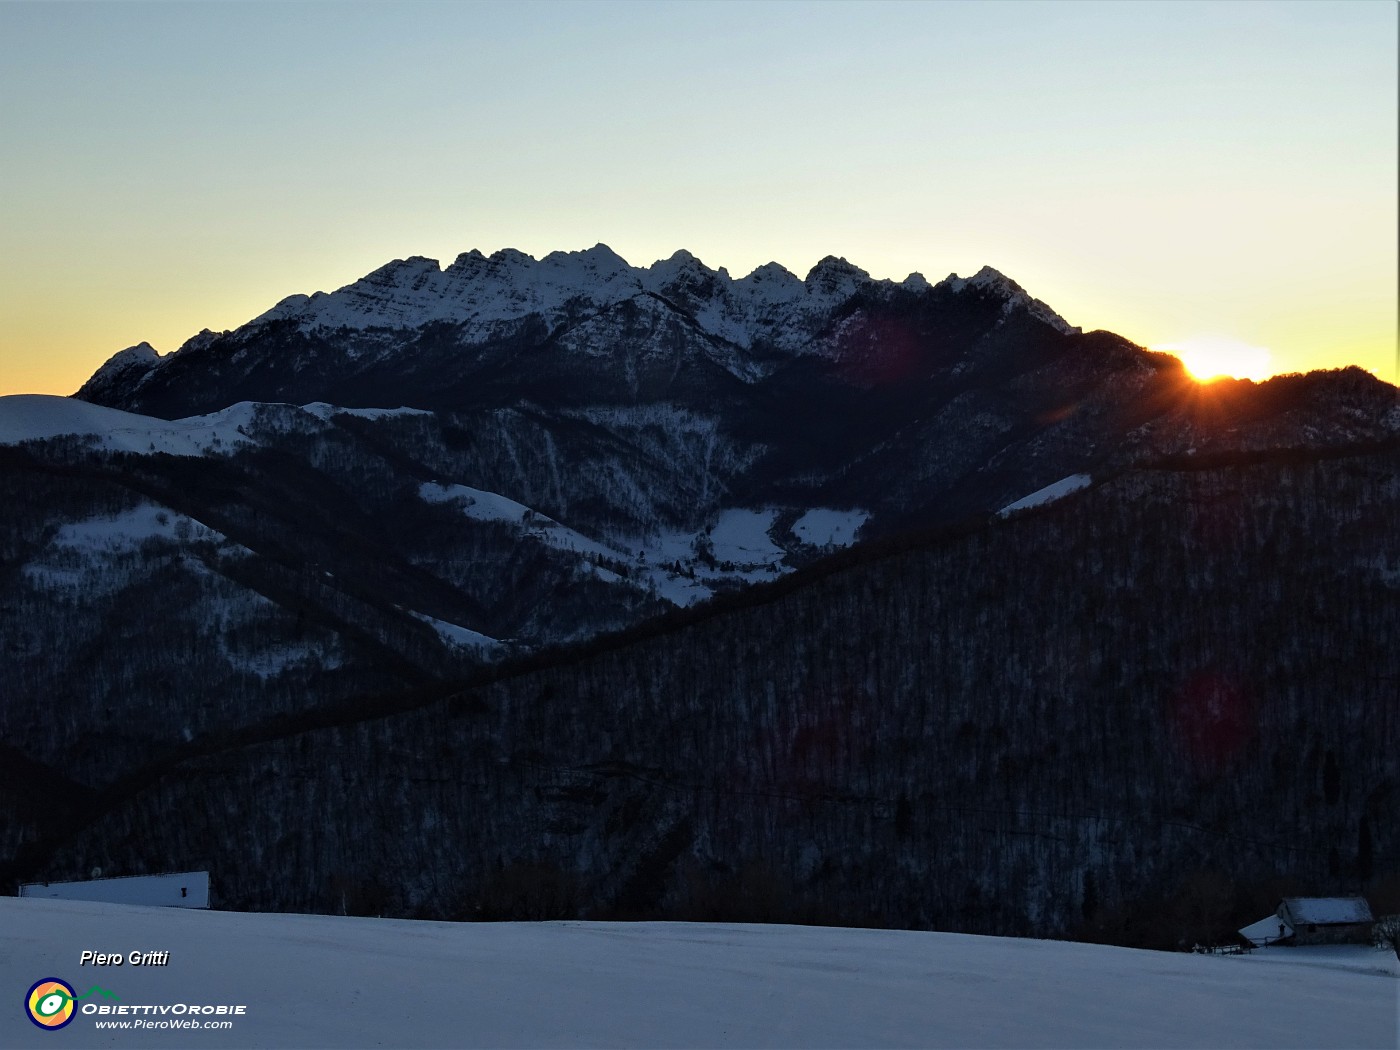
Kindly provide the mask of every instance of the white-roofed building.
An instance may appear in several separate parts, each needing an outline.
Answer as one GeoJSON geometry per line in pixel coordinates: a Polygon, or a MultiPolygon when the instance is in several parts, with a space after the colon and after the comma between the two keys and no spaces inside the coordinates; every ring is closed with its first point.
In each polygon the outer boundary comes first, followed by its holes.
{"type": "Polygon", "coordinates": [[[1239,934],[1258,947],[1279,943],[1294,945],[1352,943],[1369,943],[1374,920],[1368,902],[1360,897],[1322,898],[1300,898],[1283,898],[1275,914],[1238,930],[1239,934]]]}
{"type": "Polygon", "coordinates": [[[1263,947],[1284,941],[1293,936],[1294,929],[1276,915],[1269,916],[1239,930],[1240,936],[1252,943],[1256,947],[1263,947]]]}

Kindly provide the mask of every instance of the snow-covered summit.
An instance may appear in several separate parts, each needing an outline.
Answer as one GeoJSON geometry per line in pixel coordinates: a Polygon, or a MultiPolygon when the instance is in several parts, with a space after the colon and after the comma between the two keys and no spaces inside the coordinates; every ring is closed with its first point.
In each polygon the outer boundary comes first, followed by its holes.
{"type": "Polygon", "coordinates": [[[144,341],[121,350],[112,355],[94,374],[88,381],[88,386],[116,383],[131,385],[139,383],[141,376],[148,372],[160,362],[162,356],[148,343],[144,341]]]}
{"type": "Polygon", "coordinates": [[[153,361],[158,359],[160,355],[148,342],[142,342],[120,351],[108,360],[108,364],[121,362],[128,363],[135,363],[153,361]]]}
{"type": "Polygon", "coordinates": [[[831,298],[845,298],[872,280],[868,272],[850,263],[842,257],[826,256],[810,270],[806,280],[809,294],[831,298]]]}
{"type": "Polygon", "coordinates": [[[641,272],[641,286],[650,290],[661,291],[678,286],[689,287],[706,287],[717,281],[732,283],[727,270],[722,267],[718,270],[712,269],[687,250],[680,249],[667,259],[658,261],[641,272]]]}

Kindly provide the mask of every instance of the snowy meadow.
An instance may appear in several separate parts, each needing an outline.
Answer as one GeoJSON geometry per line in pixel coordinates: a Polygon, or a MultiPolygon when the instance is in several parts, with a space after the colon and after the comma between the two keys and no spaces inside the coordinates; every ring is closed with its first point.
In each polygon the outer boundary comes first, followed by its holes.
{"type": "Polygon", "coordinates": [[[190,911],[64,901],[0,898],[0,972],[15,1004],[0,1015],[0,1045],[8,1047],[1177,1047],[1395,1047],[1400,970],[1393,954],[1367,948],[1277,949],[1231,958],[1162,953],[1073,943],[914,932],[782,926],[663,923],[457,923],[190,911]],[[116,998],[82,997],[79,1004],[244,1004],[247,1010],[225,1030],[96,1028],[96,1020],[120,1016],[78,1013],[64,1031],[49,1034],[30,1023],[19,1003],[26,987],[50,975],[67,981],[81,997],[97,984],[116,998]],[[165,967],[78,966],[81,952],[169,951],[165,967]]]}

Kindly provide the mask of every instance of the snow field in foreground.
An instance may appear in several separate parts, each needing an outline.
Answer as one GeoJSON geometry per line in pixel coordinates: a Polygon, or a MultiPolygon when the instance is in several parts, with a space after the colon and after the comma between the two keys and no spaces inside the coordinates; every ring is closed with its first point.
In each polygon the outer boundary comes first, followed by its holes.
{"type": "Polygon", "coordinates": [[[1397,1043],[1397,967],[1394,955],[1357,947],[1347,968],[1333,952],[1317,967],[1304,964],[1306,949],[1292,949],[1291,965],[1272,965],[1259,954],[1231,958],[1148,952],[1069,943],[894,931],[672,923],[541,923],[461,924],[288,915],[197,912],[64,901],[0,898],[0,987],[10,988],[10,1007],[0,1008],[0,1046],[341,1047],[1394,1047],[1397,1043]],[[22,993],[45,976],[65,979],[81,994],[96,984],[117,994],[119,1003],[245,1003],[247,1011],[229,1031],[109,1031],[82,1014],[60,1033],[42,1032],[23,1015],[22,993]],[[170,951],[167,967],[78,967],[83,952],[170,951]]]}

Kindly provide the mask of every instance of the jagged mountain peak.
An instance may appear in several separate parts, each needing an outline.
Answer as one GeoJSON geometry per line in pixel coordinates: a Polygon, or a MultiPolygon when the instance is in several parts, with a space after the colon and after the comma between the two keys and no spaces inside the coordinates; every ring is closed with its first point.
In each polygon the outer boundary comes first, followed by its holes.
{"type": "Polygon", "coordinates": [[[757,283],[777,281],[783,283],[797,282],[802,284],[802,279],[778,262],[774,261],[757,266],[750,274],[739,280],[757,283]]]}
{"type": "Polygon", "coordinates": [[[539,265],[555,267],[562,270],[573,271],[588,275],[611,276],[634,275],[634,269],[628,262],[606,245],[600,242],[591,248],[574,252],[555,251],[543,257],[539,265]]]}
{"type": "Polygon", "coordinates": [[[468,252],[462,253],[442,272],[452,282],[469,282],[486,275],[501,278],[530,269],[537,265],[536,260],[527,254],[514,249],[501,249],[487,256],[475,248],[468,252]]]}
{"type": "Polygon", "coordinates": [[[835,301],[847,299],[863,287],[873,283],[868,272],[852,264],[844,258],[828,255],[817,262],[808,273],[804,283],[808,309],[820,309],[835,301]]]}
{"type": "Polygon", "coordinates": [[[688,272],[716,275],[725,271],[712,269],[690,251],[683,248],[675,251],[669,258],[657,261],[644,270],[654,278],[660,275],[688,272]]]}
{"type": "Polygon", "coordinates": [[[869,273],[840,256],[828,255],[818,261],[809,272],[808,279],[811,280],[812,276],[829,272],[847,273],[869,278],[869,273]]]}
{"type": "Polygon", "coordinates": [[[806,281],[810,287],[815,283],[820,287],[838,288],[848,283],[853,285],[871,280],[870,273],[851,263],[843,257],[828,255],[819,260],[808,273],[806,281]]]}
{"type": "Polygon", "coordinates": [[[717,308],[722,312],[729,307],[733,282],[726,269],[713,270],[686,249],[680,249],[667,259],[658,261],[639,271],[640,284],[647,290],[661,294],[692,312],[714,312],[717,308]]]}
{"type": "Polygon", "coordinates": [[[361,279],[360,283],[390,287],[415,286],[441,273],[441,267],[438,260],[420,256],[411,256],[405,259],[395,259],[383,265],[361,279]]]}
{"type": "Polygon", "coordinates": [[[984,265],[969,279],[968,283],[974,286],[982,288],[1002,288],[1014,292],[1020,293],[1024,291],[1020,285],[1006,277],[1003,273],[989,265],[984,265]]]}
{"type": "Polygon", "coordinates": [[[1080,334],[1081,328],[1071,325],[1045,303],[1029,295],[1021,285],[989,265],[984,265],[971,277],[963,278],[952,272],[935,287],[958,293],[971,289],[982,294],[995,296],[1003,300],[1003,316],[1019,308],[1023,309],[1033,317],[1065,334],[1080,334]]]}
{"type": "Polygon", "coordinates": [[[441,266],[438,260],[418,255],[414,255],[400,260],[395,260],[380,268],[379,272],[410,273],[441,272],[441,266]]]}
{"type": "Polygon", "coordinates": [[[1025,295],[1024,291],[1019,284],[1011,280],[998,270],[988,265],[984,265],[973,275],[965,278],[960,276],[955,272],[949,274],[939,285],[955,292],[960,292],[969,287],[980,290],[1001,292],[1007,295],[1025,295]]]}
{"type": "Polygon", "coordinates": [[[801,278],[777,262],[769,262],[758,267],[744,277],[731,282],[729,289],[732,298],[745,304],[746,308],[761,315],[769,315],[789,310],[800,304],[806,297],[808,287],[801,278]]]}

